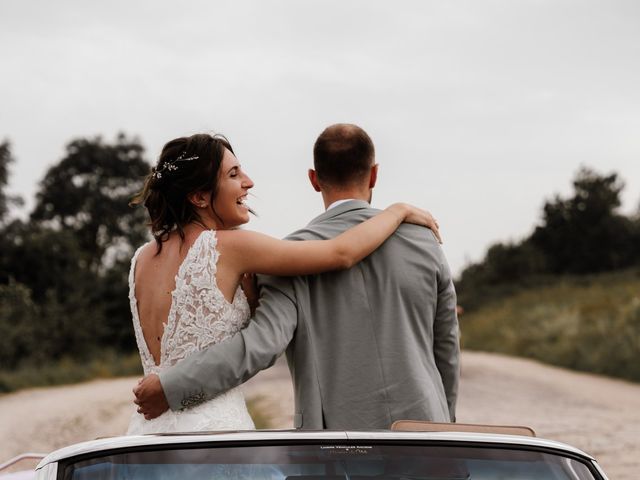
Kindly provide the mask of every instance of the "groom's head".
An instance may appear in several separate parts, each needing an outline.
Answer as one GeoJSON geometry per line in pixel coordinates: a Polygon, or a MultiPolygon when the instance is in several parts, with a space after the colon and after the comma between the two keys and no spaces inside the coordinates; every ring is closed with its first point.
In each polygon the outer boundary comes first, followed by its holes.
{"type": "Polygon", "coordinates": [[[373,143],[365,131],[356,125],[348,124],[336,124],[328,127],[321,133],[314,145],[314,169],[309,169],[309,178],[315,190],[323,193],[326,205],[342,198],[358,198],[370,201],[371,191],[375,185],[377,177],[377,166],[375,162],[375,152],[373,143]]]}

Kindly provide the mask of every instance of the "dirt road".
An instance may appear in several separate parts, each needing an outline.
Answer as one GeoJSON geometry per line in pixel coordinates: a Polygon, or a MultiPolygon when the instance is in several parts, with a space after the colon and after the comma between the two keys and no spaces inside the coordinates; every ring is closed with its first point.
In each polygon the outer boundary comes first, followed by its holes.
{"type": "MultiPolygon", "coordinates": [[[[640,385],[551,367],[527,360],[475,352],[466,352],[463,356],[461,389],[458,407],[458,421],[469,423],[522,424],[532,426],[540,436],[569,443],[590,453],[598,459],[612,480],[634,480],[640,467],[640,385]]],[[[24,451],[48,451],[72,443],[101,436],[123,434],[133,409],[131,389],[136,379],[102,380],[76,385],[42,389],[31,389],[0,397],[0,462],[24,451]]],[[[292,394],[288,371],[282,361],[274,367],[258,375],[245,386],[246,398],[269,419],[273,428],[290,428],[293,405],[292,394]]]]}

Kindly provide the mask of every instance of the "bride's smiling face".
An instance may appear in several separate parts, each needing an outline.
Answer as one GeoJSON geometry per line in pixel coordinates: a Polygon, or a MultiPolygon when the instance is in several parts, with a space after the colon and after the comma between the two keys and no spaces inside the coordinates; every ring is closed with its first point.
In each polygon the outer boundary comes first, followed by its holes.
{"type": "Polygon", "coordinates": [[[250,218],[250,208],[245,204],[248,194],[248,190],[254,186],[253,180],[242,170],[239,162],[233,153],[225,149],[218,176],[218,186],[216,195],[213,202],[214,216],[219,229],[224,229],[233,228],[248,222],[250,218]]]}

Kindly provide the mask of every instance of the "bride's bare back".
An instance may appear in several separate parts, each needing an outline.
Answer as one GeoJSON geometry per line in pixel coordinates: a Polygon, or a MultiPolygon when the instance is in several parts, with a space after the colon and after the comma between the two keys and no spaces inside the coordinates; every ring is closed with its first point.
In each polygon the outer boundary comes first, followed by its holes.
{"type": "Polygon", "coordinates": [[[162,252],[156,256],[157,245],[150,243],[143,248],[138,257],[135,272],[135,295],[137,302],[139,318],[145,342],[156,364],[160,363],[160,349],[162,337],[172,303],[172,293],[175,288],[175,277],[188,251],[188,246],[180,244],[179,239],[171,238],[163,244],[162,252]]]}

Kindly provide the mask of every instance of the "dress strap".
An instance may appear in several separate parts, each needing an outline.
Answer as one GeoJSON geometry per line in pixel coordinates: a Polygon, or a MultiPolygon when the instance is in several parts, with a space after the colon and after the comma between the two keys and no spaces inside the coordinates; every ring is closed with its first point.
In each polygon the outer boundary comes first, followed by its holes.
{"type": "MultiPolygon", "coordinates": [[[[198,237],[190,248],[185,259],[179,269],[176,280],[184,280],[189,278],[195,273],[202,276],[202,270],[205,268],[210,276],[215,276],[217,269],[217,262],[219,255],[217,248],[217,238],[215,230],[205,230],[200,233],[198,237]]],[[[208,280],[215,280],[213,277],[208,280]]]]}
{"type": "Polygon", "coordinates": [[[144,337],[140,323],[137,305],[137,300],[135,296],[135,271],[138,257],[142,249],[148,244],[144,244],[136,250],[131,260],[131,264],[128,281],[129,285],[129,300],[133,326],[136,339],[145,375],[153,372],[158,369],[149,350],[144,337]]]}
{"type": "Polygon", "coordinates": [[[130,268],[128,279],[129,289],[129,299],[135,297],[135,269],[137,261],[139,255],[142,250],[147,244],[143,244],[143,245],[137,248],[135,252],[131,259],[130,268]]]}

